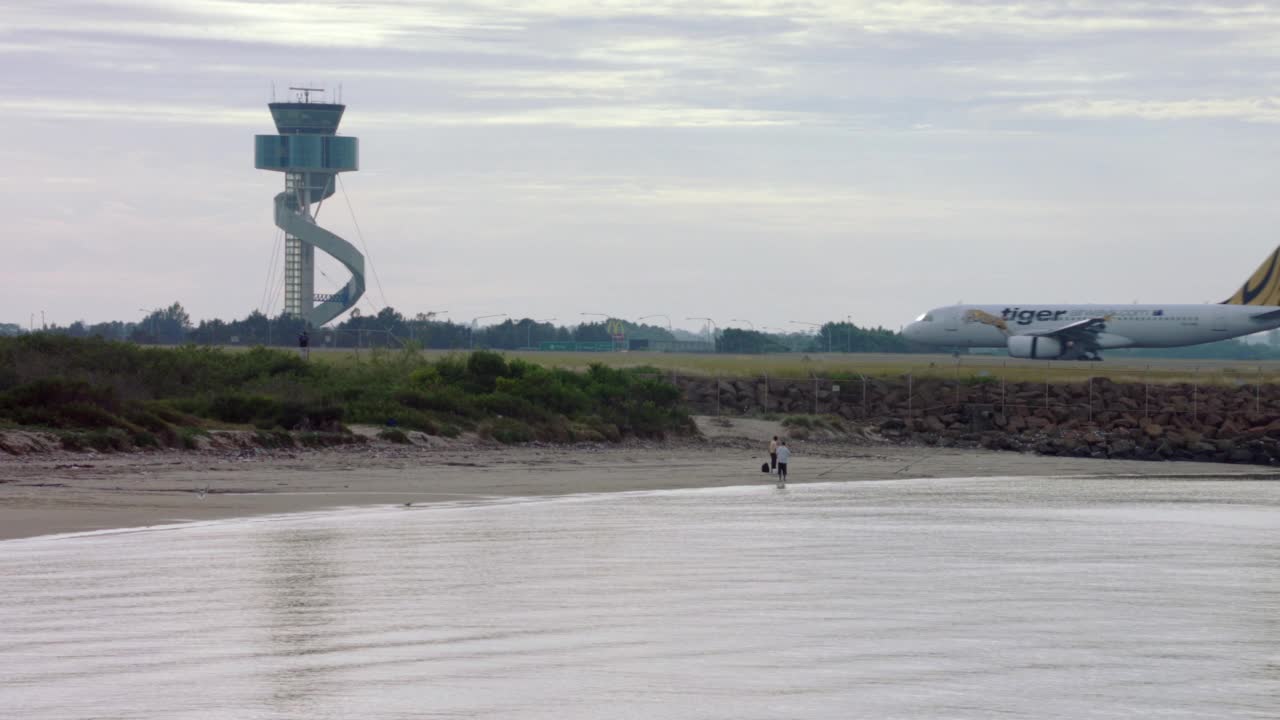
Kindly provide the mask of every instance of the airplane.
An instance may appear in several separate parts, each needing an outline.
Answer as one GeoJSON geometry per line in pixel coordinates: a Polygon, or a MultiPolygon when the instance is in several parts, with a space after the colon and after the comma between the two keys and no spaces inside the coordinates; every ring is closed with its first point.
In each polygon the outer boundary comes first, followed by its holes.
{"type": "Polygon", "coordinates": [[[1101,360],[1101,351],[1109,349],[1177,347],[1207,343],[1280,328],[1280,248],[1276,249],[1233,296],[1219,304],[1142,305],[956,305],[929,310],[902,330],[905,338],[921,344],[961,348],[1006,348],[1010,357],[1034,359],[1101,360]]]}

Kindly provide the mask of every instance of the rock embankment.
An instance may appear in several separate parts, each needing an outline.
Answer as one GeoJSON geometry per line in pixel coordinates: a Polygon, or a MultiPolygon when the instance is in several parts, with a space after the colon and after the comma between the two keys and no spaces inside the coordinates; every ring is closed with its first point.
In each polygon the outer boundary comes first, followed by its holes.
{"type": "Polygon", "coordinates": [[[1101,378],[1075,383],[1004,383],[997,379],[955,380],[908,378],[853,380],[793,380],[681,378],[678,382],[695,412],[732,415],[765,413],[828,414],[876,425],[886,439],[952,447],[980,447],[1076,457],[1280,464],[1280,385],[1220,384],[1216,385],[1117,383],[1101,378]]]}

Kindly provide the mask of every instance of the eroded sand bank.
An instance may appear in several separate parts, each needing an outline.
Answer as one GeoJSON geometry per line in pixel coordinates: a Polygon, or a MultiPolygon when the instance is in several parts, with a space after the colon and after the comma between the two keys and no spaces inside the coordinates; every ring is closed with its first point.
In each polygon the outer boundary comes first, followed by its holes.
{"type": "MultiPolygon", "coordinates": [[[[353,448],[306,451],[171,452],[117,455],[63,454],[0,458],[0,539],[364,505],[419,503],[497,497],[771,484],[771,477],[760,472],[768,436],[782,430],[767,422],[745,420],[726,425],[712,425],[700,421],[706,440],[617,446],[503,447],[464,441],[428,447],[404,447],[379,443],[353,448]]],[[[1278,477],[1260,467],[1197,463],[1169,463],[1046,457],[1005,452],[892,446],[866,439],[794,441],[790,482],[868,481],[934,477],[1056,476],[1069,475],[1163,477],[1278,477]]]]}

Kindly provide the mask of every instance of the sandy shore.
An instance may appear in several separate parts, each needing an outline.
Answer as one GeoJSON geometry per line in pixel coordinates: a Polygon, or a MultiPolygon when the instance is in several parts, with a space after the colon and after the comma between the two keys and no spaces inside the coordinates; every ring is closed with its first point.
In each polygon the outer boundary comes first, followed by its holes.
{"type": "MultiPolygon", "coordinates": [[[[767,484],[772,478],[759,471],[766,452],[754,438],[769,436],[776,428],[762,421],[743,420],[727,426],[699,423],[708,437],[703,441],[616,446],[530,447],[486,446],[471,442],[408,448],[379,443],[363,447],[312,451],[171,452],[118,455],[67,454],[0,457],[0,539],[364,505],[418,503],[498,497],[767,484]]],[[[890,446],[868,440],[794,442],[791,483],[888,480],[933,477],[1048,476],[1073,475],[1159,477],[1184,476],[1276,476],[1260,468],[1211,464],[1053,458],[1004,452],[890,446]]]]}

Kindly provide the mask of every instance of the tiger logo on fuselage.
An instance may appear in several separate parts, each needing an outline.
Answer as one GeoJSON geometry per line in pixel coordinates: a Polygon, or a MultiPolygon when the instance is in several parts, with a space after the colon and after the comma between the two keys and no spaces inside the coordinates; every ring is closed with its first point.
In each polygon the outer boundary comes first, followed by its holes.
{"type": "Polygon", "coordinates": [[[996,328],[1006,335],[1010,334],[1006,320],[979,309],[971,309],[965,312],[963,319],[965,323],[979,323],[989,325],[996,328]]]}

